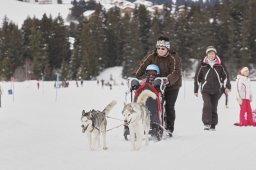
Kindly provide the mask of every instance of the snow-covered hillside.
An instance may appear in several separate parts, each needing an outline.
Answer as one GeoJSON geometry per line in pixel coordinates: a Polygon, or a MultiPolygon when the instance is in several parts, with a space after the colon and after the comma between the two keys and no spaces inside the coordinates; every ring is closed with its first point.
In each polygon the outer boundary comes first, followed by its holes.
{"type": "Polygon", "coordinates": [[[66,19],[70,11],[69,8],[73,7],[72,6],[71,4],[47,4],[41,5],[22,2],[15,0],[0,0],[0,16],[1,22],[5,16],[11,21],[18,25],[20,27],[21,27],[25,19],[28,17],[41,19],[44,13],[48,16],[50,16],[50,15],[54,18],[58,16],[59,15],[66,19]]]}
{"type": "MultiPolygon", "coordinates": [[[[229,94],[229,108],[224,108],[224,96],[220,99],[218,108],[219,118],[219,123],[215,131],[204,131],[202,121],[201,123],[202,101],[201,97],[196,98],[193,94],[193,81],[183,81],[183,85],[180,90],[176,106],[176,115],[175,132],[173,138],[157,142],[150,141],[149,146],[145,146],[139,151],[134,152],[130,150],[130,143],[124,140],[122,127],[111,130],[107,134],[107,138],[108,150],[103,150],[89,151],[88,146],[87,136],[81,132],[81,123],[80,119],[82,109],[86,110],[95,109],[102,110],[108,103],[114,99],[118,101],[117,105],[110,114],[111,117],[122,119],[121,111],[125,100],[126,85],[121,85],[113,86],[112,91],[108,86],[103,87],[95,81],[85,81],[82,87],[76,87],[76,83],[72,80],[69,87],[56,89],[54,87],[54,82],[40,82],[40,87],[38,90],[35,81],[29,81],[25,82],[16,82],[13,84],[9,82],[0,82],[3,90],[2,101],[2,106],[0,110],[0,170],[7,170],[125,170],[165,170],[169,169],[180,170],[250,170],[256,167],[255,145],[256,137],[255,133],[256,127],[239,127],[233,126],[234,122],[238,121],[239,113],[239,107],[235,99],[235,89],[229,94]],[[8,90],[14,87],[14,96],[8,94],[8,90]]],[[[119,76],[122,69],[115,68],[104,71],[98,79],[108,80],[111,74],[116,81],[121,81],[119,76]]],[[[112,119],[108,119],[108,129],[118,126],[122,121],[112,119]]],[[[256,82],[252,83],[253,94],[256,98],[256,82]]],[[[254,109],[256,106],[255,97],[252,103],[254,109]]]]}
{"type": "MultiPolygon", "coordinates": [[[[50,15],[54,18],[58,16],[58,15],[62,16],[65,20],[70,12],[70,8],[72,7],[71,2],[73,0],[63,0],[63,4],[45,4],[31,3],[23,2],[15,0],[0,0],[0,18],[2,21],[5,15],[8,19],[21,27],[21,26],[26,18],[28,17],[41,19],[44,13],[48,16],[50,16],[50,15]]],[[[151,2],[142,0],[138,0],[133,3],[130,2],[125,0],[96,0],[96,2],[100,3],[103,7],[103,8],[107,10],[115,6],[117,6],[123,9],[127,7],[131,8],[135,8],[135,5],[142,4],[146,6],[149,10],[154,11],[154,8],[161,8],[164,6],[160,5],[154,6],[151,2]]]]}

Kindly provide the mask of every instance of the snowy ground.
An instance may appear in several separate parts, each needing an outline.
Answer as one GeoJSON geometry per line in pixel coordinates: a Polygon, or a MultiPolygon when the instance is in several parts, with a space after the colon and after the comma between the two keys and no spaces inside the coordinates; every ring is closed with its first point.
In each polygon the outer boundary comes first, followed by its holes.
{"type": "MultiPolygon", "coordinates": [[[[108,150],[89,151],[86,135],[81,132],[81,126],[80,118],[82,109],[89,110],[94,108],[101,110],[113,99],[118,100],[118,104],[111,113],[110,116],[122,119],[121,111],[127,89],[127,86],[113,86],[112,91],[107,87],[103,88],[94,81],[85,81],[83,87],[76,87],[75,82],[70,82],[70,87],[57,89],[53,87],[54,82],[40,82],[40,88],[38,91],[35,81],[27,81],[29,82],[14,83],[14,95],[8,95],[8,91],[13,85],[8,82],[1,82],[0,84],[5,93],[2,96],[2,106],[0,110],[0,169],[7,170],[85,170],[135,170],[139,169],[152,170],[164,170],[168,169],[181,170],[186,170],[190,169],[197,170],[243,170],[254,169],[256,166],[256,136],[255,134],[256,128],[252,127],[237,127],[233,126],[234,122],[238,121],[238,116],[239,108],[234,96],[234,91],[230,93],[229,109],[224,108],[224,95],[220,100],[218,109],[219,111],[219,124],[216,131],[204,131],[201,119],[202,99],[194,97],[193,92],[193,81],[184,81],[177,102],[176,110],[177,114],[174,137],[173,138],[157,142],[150,141],[149,146],[145,146],[139,151],[131,151],[129,142],[125,141],[123,137],[123,128],[117,128],[108,132],[107,135],[108,150]]],[[[119,70],[115,68],[103,74],[99,77],[108,79],[111,73],[115,79],[119,70]]],[[[116,120],[108,119],[108,129],[123,123],[116,120]]],[[[252,105],[255,109],[256,87],[255,81],[252,85],[253,93],[255,97],[252,105]]]]}

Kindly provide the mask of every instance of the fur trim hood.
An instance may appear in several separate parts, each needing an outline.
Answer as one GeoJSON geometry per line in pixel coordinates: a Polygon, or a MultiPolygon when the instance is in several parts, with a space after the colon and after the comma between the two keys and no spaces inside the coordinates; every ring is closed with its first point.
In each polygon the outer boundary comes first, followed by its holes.
{"type": "MultiPolygon", "coordinates": [[[[221,62],[220,58],[216,55],[215,60],[215,64],[221,64],[221,62]]],[[[203,63],[208,64],[207,56],[203,59],[203,63]]]]}

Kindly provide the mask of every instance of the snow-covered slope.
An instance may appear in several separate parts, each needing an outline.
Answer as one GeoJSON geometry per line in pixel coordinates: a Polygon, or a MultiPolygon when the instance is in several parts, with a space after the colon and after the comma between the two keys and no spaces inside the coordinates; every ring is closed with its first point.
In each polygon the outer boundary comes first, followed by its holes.
{"type": "MultiPolygon", "coordinates": [[[[21,27],[21,26],[26,18],[29,17],[33,18],[34,17],[41,19],[44,13],[48,16],[52,15],[53,19],[59,15],[61,15],[64,20],[65,20],[70,12],[70,8],[72,7],[71,2],[73,0],[63,0],[63,4],[45,4],[31,3],[23,2],[15,0],[0,0],[0,18],[1,20],[6,16],[8,19],[21,27]]],[[[97,0],[95,1],[99,3],[107,10],[115,6],[119,7],[122,9],[127,8],[125,7],[135,8],[135,5],[142,4],[146,6],[150,11],[154,11],[154,7],[160,8],[162,8],[162,5],[154,6],[151,2],[142,0],[138,0],[133,3],[130,2],[125,0],[97,0]]]]}
{"type": "MultiPolygon", "coordinates": [[[[74,81],[70,82],[70,87],[66,88],[54,89],[54,82],[40,82],[40,87],[38,90],[35,81],[19,82],[12,84],[8,82],[0,82],[3,89],[2,104],[0,111],[0,170],[7,170],[109,170],[167,170],[171,169],[178,170],[248,170],[256,168],[256,159],[255,155],[256,127],[237,127],[232,124],[239,120],[239,107],[235,99],[235,89],[229,94],[229,109],[224,108],[224,96],[220,99],[218,108],[219,118],[219,123],[215,131],[204,131],[202,121],[201,123],[202,101],[201,97],[196,98],[193,94],[193,81],[184,81],[180,91],[176,105],[176,115],[175,132],[173,138],[157,142],[150,141],[149,146],[143,146],[140,151],[132,152],[130,149],[130,143],[123,139],[123,127],[115,128],[107,133],[107,142],[109,149],[105,151],[100,149],[95,151],[89,151],[87,136],[81,132],[81,123],[80,119],[82,109],[88,110],[93,109],[102,110],[111,100],[115,99],[119,102],[114,108],[110,114],[111,117],[122,119],[121,111],[125,100],[125,92],[127,92],[127,86],[113,86],[112,91],[108,86],[102,87],[94,81],[85,81],[82,87],[77,87],[74,81]],[[14,96],[8,94],[8,90],[14,86],[14,96]]],[[[118,79],[121,69],[119,68],[108,69],[99,77],[108,80],[111,73],[114,79],[118,79]]],[[[108,129],[121,125],[122,121],[112,119],[108,119],[108,129]]],[[[252,103],[254,109],[256,106],[255,98],[252,103]]],[[[252,88],[254,97],[256,95],[256,89],[252,88]]],[[[252,82],[252,87],[256,86],[256,82],[252,82]]]]}
{"type": "Polygon", "coordinates": [[[48,16],[52,15],[53,19],[59,15],[61,15],[65,20],[69,13],[69,8],[72,8],[71,4],[47,4],[41,5],[23,2],[22,2],[15,0],[0,0],[0,16],[1,22],[5,16],[11,21],[20,26],[21,26],[26,18],[29,17],[33,18],[34,17],[41,19],[44,13],[48,16]]]}

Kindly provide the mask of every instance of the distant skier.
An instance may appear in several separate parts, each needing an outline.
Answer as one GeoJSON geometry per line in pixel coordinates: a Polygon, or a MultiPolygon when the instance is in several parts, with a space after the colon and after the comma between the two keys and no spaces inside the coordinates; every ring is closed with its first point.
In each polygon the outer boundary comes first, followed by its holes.
{"type": "Polygon", "coordinates": [[[76,80],[76,86],[79,87],[78,80],[76,80]]]}
{"type": "Polygon", "coordinates": [[[83,80],[81,76],[79,76],[80,84],[82,88],[83,86],[83,80]]]}
{"type": "Polygon", "coordinates": [[[112,82],[109,82],[109,85],[111,91],[113,86],[112,82]]]}
{"type": "Polygon", "coordinates": [[[38,79],[37,82],[37,88],[39,91],[40,84],[38,79]]]}

